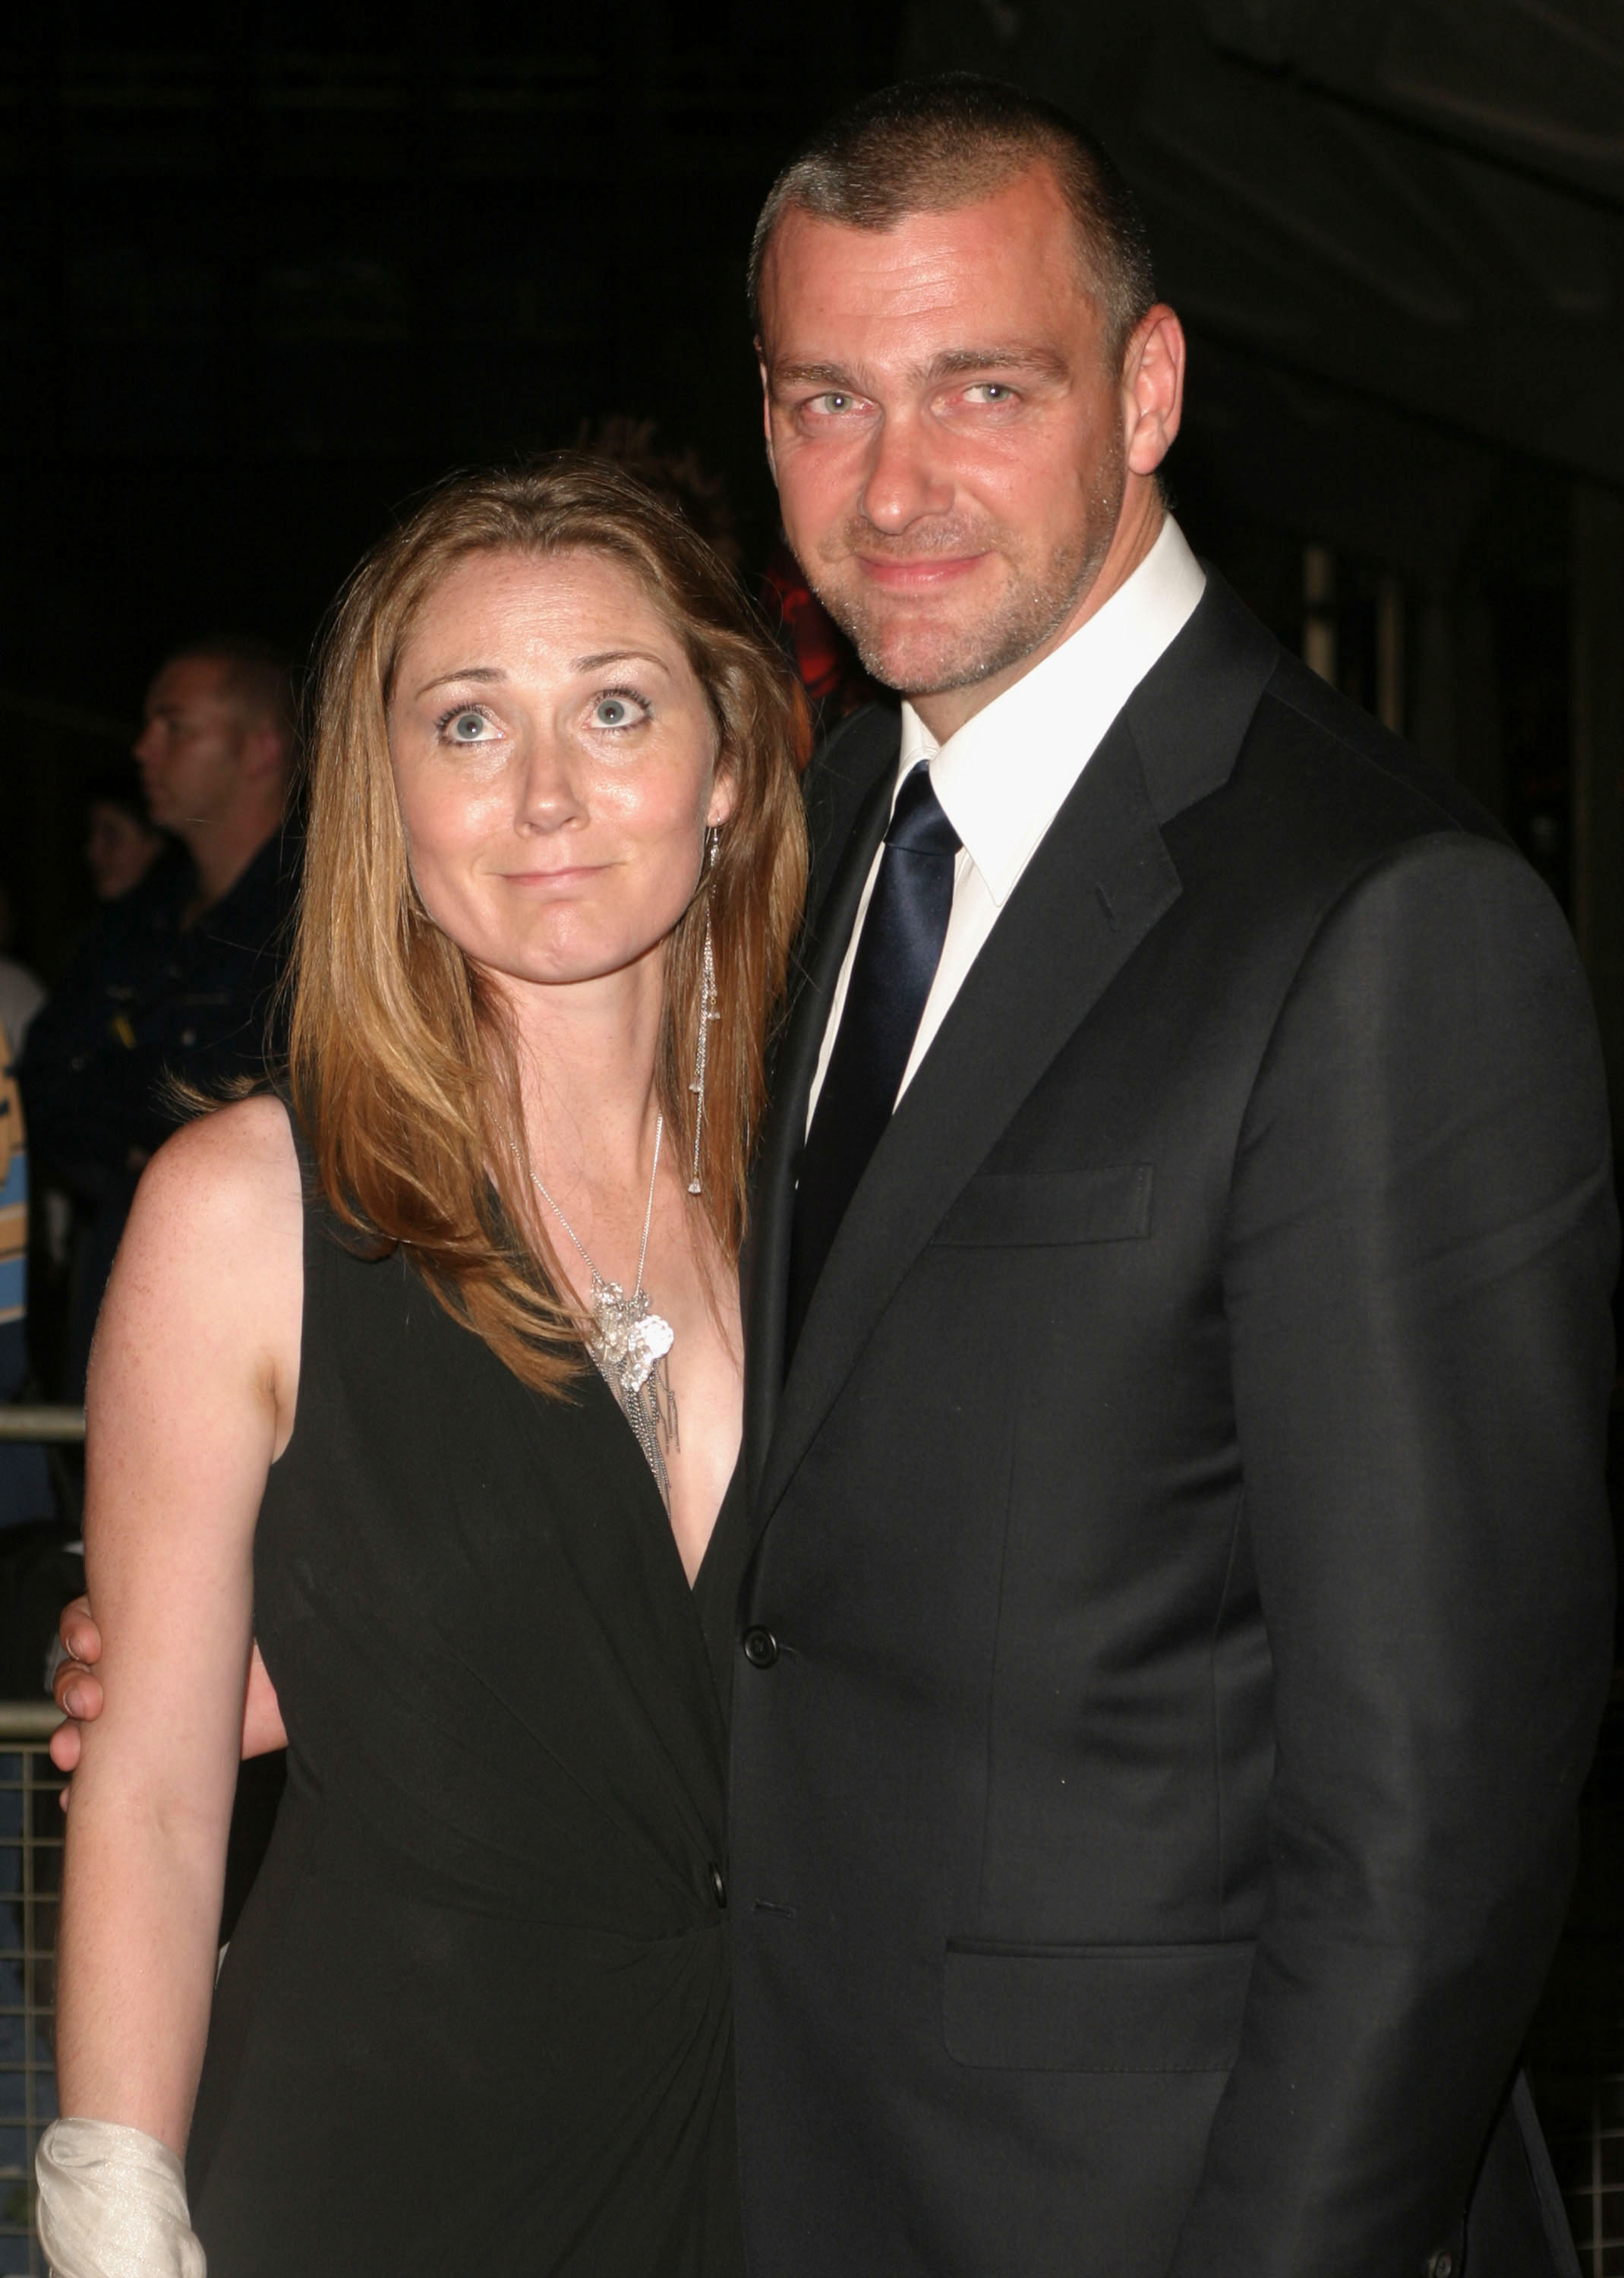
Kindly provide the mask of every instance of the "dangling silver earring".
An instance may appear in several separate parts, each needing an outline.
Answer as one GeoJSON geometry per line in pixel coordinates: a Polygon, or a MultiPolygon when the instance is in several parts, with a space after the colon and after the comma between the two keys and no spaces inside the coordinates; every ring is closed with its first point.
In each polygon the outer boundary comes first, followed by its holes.
{"type": "Polygon", "coordinates": [[[701,998],[696,1056],[696,1074],[689,1089],[696,1096],[691,1173],[688,1190],[694,1196],[703,1192],[699,1171],[708,1052],[708,1028],[720,1019],[717,1003],[709,894],[721,835],[719,827],[709,827],[706,833],[707,846],[705,887],[708,899],[702,955],[701,998]]]}

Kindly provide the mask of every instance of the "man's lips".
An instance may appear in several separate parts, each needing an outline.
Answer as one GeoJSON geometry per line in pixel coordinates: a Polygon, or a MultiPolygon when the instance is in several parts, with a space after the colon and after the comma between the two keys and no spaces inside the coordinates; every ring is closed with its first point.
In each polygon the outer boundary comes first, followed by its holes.
{"type": "Polygon", "coordinates": [[[973,572],[987,557],[982,551],[951,556],[931,555],[910,559],[859,555],[856,557],[865,579],[884,591],[903,594],[928,594],[949,585],[973,572]]]}

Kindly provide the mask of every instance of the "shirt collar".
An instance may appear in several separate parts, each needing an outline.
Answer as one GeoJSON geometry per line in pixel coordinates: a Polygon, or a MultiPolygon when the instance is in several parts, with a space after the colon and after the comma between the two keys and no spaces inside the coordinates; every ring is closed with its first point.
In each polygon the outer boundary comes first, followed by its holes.
{"type": "Polygon", "coordinates": [[[995,901],[1001,906],[1124,704],[1193,615],[1205,586],[1205,574],[1170,515],[1145,559],[1103,606],[1061,645],[940,745],[904,700],[897,784],[921,758],[928,763],[934,789],[995,901]]]}

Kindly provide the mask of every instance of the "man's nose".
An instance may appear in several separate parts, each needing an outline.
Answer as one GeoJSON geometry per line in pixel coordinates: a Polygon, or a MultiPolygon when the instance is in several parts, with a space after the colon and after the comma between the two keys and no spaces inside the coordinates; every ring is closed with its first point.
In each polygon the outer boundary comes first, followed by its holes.
{"type": "Polygon", "coordinates": [[[861,502],[866,518],[878,529],[893,534],[901,532],[920,517],[939,516],[950,508],[954,493],[951,477],[942,463],[929,420],[910,413],[887,415],[881,422],[872,448],[861,502]]]}
{"type": "Polygon", "coordinates": [[[132,745],[132,755],[139,763],[145,764],[159,757],[161,739],[157,722],[149,721],[132,745]]]}

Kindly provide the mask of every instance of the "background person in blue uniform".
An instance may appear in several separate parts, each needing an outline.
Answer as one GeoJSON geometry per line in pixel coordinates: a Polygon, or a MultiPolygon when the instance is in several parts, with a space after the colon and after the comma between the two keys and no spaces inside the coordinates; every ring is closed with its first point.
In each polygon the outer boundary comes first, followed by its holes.
{"type": "MultiPolygon", "coordinates": [[[[28,1159],[21,1099],[15,1078],[10,1039],[0,1025],[0,1404],[18,1397],[27,1374],[28,1159]]],[[[32,1443],[0,1443],[0,1528],[48,1517],[52,1506],[43,1449],[32,1443]]]]}
{"type": "Polygon", "coordinates": [[[296,882],[298,842],[286,822],[295,750],[294,699],[287,665],[264,643],[235,638],[207,641],[169,658],[148,690],[145,722],[134,746],[152,821],[179,844],[105,911],[65,981],[31,1027],[20,1072],[37,1160],[45,1177],[72,1196],[80,1212],[62,1397],[82,1398],[86,1361],[100,1298],[142,1166],[180,1119],[167,1079],[208,1090],[263,1071],[274,1054],[274,1001],[296,882]]]}

